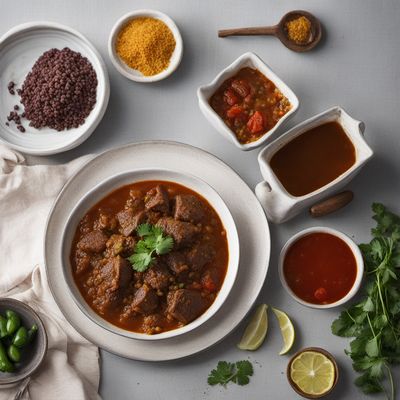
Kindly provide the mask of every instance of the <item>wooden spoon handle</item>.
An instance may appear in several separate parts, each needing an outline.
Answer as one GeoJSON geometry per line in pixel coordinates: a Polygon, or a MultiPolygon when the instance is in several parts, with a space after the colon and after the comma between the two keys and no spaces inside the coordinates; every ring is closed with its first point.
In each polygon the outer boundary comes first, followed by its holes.
{"type": "Polygon", "coordinates": [[[259,35],[273,35],[275,36],[277,32],[278,26],[268,26],[264,27],[257,27],[237,28],[221,30],[218,31],[218,37],[236,36],[259,35]]]}
{"type": "Polygon", "coordinates": [[[310,212],[311,216],[316,217],[320,217],[331,213],[340,209],[345,206],[352,201],[353,197],[353,191],[345,191],[340,193],[339,193],[321,201],[310,208],[310,212]]]}

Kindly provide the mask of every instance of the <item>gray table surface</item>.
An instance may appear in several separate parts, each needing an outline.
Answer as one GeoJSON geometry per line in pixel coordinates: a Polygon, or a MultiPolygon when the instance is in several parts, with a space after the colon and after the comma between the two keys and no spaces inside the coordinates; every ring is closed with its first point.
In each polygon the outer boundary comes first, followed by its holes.
{"type": "MultiPolygon", "coordinates": [[[[246,51],[253,51],[266,61],[297,94],[301,104],[299,112],[289,125],[293,125],[333,105],[340,104],[352,115],[366,123],[366,138],[376,153],[375,158],[348,187],[356,193],[354,202],[339,213],[316,221],[304,214],[281,226],[271,226],[272,242],[272,256],[268,275],[259,300],[286,310],[293,318],[297,331],[296,350],[306,346],[321,346],[332,352],[339,362],[341,377],[337,388],[329,398],[354,400],[365,398],[352,383],[355,376],[349,360],[343,351],[348,342],[330,334],[330,324],[340,310],[316,311],[297,305],[285,292],[278,281],[277,258],[280,248],[290,236],[301,229],[318,224],[337,228],[354,237],[357,242],[367,241],[372,224],[370,206],[373,201],[381,201],[399,212],[400,147],[399,134],[400,88],[398,23],[400,19],[400,2],[396,0],[223,0],[63,0],[0,0],[0,34],[19,23],[35,20],[48,20],[63,23],[79,30],[90,39],[105,59],[111,79],[111,96],[107,112],[95,133],[78,148],[60,155],[48,157],[28,157],[29,163],[62,163],[84,154],[95,153],[129,142],[150,139],[171,139],[195,145],[214,153],[235,169],[252,188],[261,178],[257,163],[258,150],[243,153],[220,137],[202,116],[197,105],[196,88],[214,77],[218,71],[246,51]],[[181,30],[185,47],[183,61],[178,71],[166,81],[149,85],[132,83],[121,76],[112,66],[107,53],[107,38],[114,23],[123,13],[140,8],[153,8],[166,12],[175,20],[181,30]],[[261,37],[218,39],[216,33],[219,28],[272,24],[290,9],[306,9],[316,14],[323,22],[325,39],[319,48],[308,54],[297,54],[288,50],[273,38],[261,37]]],[[[101,381],[100,392],[104,399],[244,399],[299,399],[287,384],[285,373],[288,357],[277,355],[282,342],[276,321],[271,317],[269,334],[263,347],[253,353],[243,353],[235,348],[244,327],[244,323],[224,341],[206,352],[181,361],[154,364],[127,360],[102,351],[101,381]],[[256,373],[247,387],[210,388],[206,382],[207,374],[219,360],[239,360],[248,357],[254,364],[256,373]]]]}

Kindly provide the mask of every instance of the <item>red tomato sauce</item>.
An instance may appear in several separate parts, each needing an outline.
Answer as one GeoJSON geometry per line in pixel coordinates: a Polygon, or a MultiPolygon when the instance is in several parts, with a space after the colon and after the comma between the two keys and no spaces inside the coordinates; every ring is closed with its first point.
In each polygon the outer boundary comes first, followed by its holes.
{"type": "Polygon", "coordinates": [[[314,304],[331,304],[343,298],[351,289],[356,279],[357,267],[355,257],[351,249],[343,240],[332,234],[318,232],[309,234],[299,239],[291,245],[286,254],[284,261],[283,270],[286,281],[290,288],[298,297],[307,302],[314,304]]]}

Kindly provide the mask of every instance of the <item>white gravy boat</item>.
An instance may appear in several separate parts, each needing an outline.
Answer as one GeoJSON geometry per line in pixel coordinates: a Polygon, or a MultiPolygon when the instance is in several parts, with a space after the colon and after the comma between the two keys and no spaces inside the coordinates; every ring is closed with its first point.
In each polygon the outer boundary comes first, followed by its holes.
{"type": "Polygon", "coordinates": [[[255,192],[266,213],[269,220],[275,223],[282,223],[292,218],[304,209],[329,196],[335,193],[349,182],[356,175],[369,159],[373,156],[373,152],[366,142],[363,135],[365,127],[364,123],[353,118],[348,114],[339,106],[336,106],[304,121],[291,129],[267,146],[259,153],[258,160],[264,181],[260,182],[255,188],[255,192]],[[287,191],[274,173],[269,163],[273,155],[281,148],[296,137],[309,130],[325,123],[333,121],[337,121],[342,127],[355,147],[356,155],[355,163],[346,171],[328,184],[308,194],[301,196],[294,196],[287,192],[287,191]]]}

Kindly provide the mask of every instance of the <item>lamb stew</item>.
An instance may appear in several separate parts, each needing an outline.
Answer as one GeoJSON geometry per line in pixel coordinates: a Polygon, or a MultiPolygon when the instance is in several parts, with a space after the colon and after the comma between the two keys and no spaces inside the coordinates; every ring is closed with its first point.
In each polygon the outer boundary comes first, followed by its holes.
{"type": "Polygon", "coordinates": [[[181,327],[196,319],[211,306],[223,283],[229,259],[226,232],[219,217],[207,200],[197,193],[177,183],[162,181],[144,181],[122,187],[109,194],[89,210],[79,223],[73,241],[70,257],[75,282],[85,300],[96,313],[109,322],[123,329],[140,333],[155,334],[181,327]],[[154,231],[159,236],[146,241],[146,230],[154,231]],[[154,251],[148,256],[146,244],[155,243],[154,251]],[[160,243],[171,245],[162,247],[160,243]]]}

